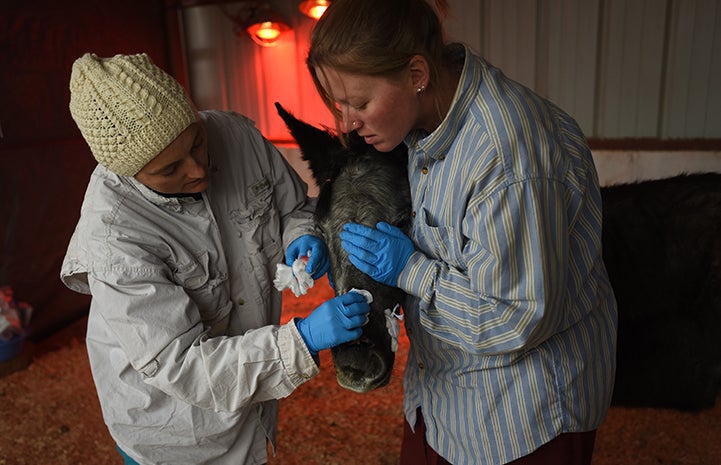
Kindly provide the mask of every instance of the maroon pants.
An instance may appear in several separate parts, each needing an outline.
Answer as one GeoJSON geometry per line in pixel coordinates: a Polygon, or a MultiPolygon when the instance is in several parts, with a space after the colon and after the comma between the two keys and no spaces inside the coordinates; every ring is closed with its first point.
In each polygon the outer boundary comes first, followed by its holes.
{"type": "MultiPolygon", "coordinates": [[[[590,465],[594,446],[596,430],[588,432],[578,433],[564,433],[545,444],[530,454],[513,461],[509,464],[518,465],[590,465]]],[[[401,449],[400,465],[452,465],[446,460],[437,454],[428,444],[425,439],[426,427],[419,407],[414,434],[408,422],[404,420],[404,432],[401,449]]]]}

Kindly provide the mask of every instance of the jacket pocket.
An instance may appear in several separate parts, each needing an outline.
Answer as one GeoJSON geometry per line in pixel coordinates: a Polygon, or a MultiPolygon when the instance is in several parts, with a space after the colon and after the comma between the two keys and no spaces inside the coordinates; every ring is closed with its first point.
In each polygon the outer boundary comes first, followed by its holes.
{"type": "Polygon", "coordinates": [[[280,214],[273,200],[273,187],[269,181],[264,178],[249,187],[247,191],[247,205],[231,211],[230,216],[238,232],[247,258],[248,282],[255,281],[255,285],[246,286],[248,295],[257,305],[266,306],[270,300],[270,293],[275,291],[273,284],[276,264],[283,261],[280,214]]]}
{"type": "Polygon", "coordinates": [[[273,202],[273,187],[267,179],[261,179],[248,189],[248,201],[247,205],[229,212],[230,216],[249,255],[260,253],[267,248],[271,248],[280,241],[280,219],[279,214],[273,202]]]}
{"type": "Polygon", "coordinates": [[[228,275],[224,273],[220,273],[214,276],[210,271],[209,262],[209,255],[207,251],[203,251],[177,264],[174,272],[176,283],[183,287],[190,298],[198,307],[203,324],[207,327],[212,326],[214,322],[225,317],[230,310],[227,288],[228,275]]]}

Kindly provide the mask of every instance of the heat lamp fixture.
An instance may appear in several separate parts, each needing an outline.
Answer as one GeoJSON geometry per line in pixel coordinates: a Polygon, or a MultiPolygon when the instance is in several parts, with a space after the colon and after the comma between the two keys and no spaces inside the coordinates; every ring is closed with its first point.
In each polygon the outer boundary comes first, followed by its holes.
{"type": "Polygon", "coordinates": [[[269,47],[277,45],[279,39],[282,33],[291,29],[288,24],[281,15],[274,11],[267,2],[259,2],[250,1],[246,2],[241,2],[240,10],[234,15],[229,14],[223,9],[224,13],[233,21],[235,33],[240,36],[246,33],[250,36],[253,41],[262,46],[269,47]]]}
{"type": "MultiPolygon", "coordinates": [[[[240,3],[240,8],[235,15],[229,14],[221,5],[221,10],[233,21],[236,34],[241,35],[246,33],[258,44],[265,47],[276,46],[282,33],[291,29],[291,28],[281,15],[274,11],[266,1],[246,1],[240,3]]],[[[313,19],[319,19],[330,4],[330,0],[304,0],[299,3],[298,9],[301,13],[313,19]]]]}
{"type": "Polygon", "coordinates": [[[290,26],[276,13],[269,9],[264,13],[256,13],[257,17],[252,17],[250,22],[246,23],[246,31],[257,44],[268,47],[276,45],[281,33],[290,30],[290,26]]]}
{"type": "Polygon", "coordinates": [[[300,12],[309,17],[316,20],[320,18],[330,4],[330,0],[305,0],[300,2],[299,7],[300,12]]]}

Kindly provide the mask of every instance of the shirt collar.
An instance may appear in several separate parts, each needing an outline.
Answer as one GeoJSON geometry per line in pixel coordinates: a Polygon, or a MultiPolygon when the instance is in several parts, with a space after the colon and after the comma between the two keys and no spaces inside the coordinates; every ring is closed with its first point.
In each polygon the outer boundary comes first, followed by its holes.
{"type": "Polygon", "coordinates": [[[467,115],[476,93],[474,90],[478,88],[481,80],[481,73],[479,67],[474,65],[474,54],[468,46],[461,44],[450,44],[451,56],[454,61],[463,59],[463,66],[459,82],[448,112],[439,126],[431,134],[421,130],[414,130],[404,139],[409,148],[422,151],[435,159],[444,156],[448,150],[467,115]]]}
{"type": "Polygon", "coordinates": [[[134,177],[128,177],[127,179],[132,183],[145,199],[156,205],[170,210],[176,212],[181,212],[183,209],[183,204],[193,198],[188,196],[184,197],[167,197],[160,194],[149,188],[135,179],[134,177]]]}

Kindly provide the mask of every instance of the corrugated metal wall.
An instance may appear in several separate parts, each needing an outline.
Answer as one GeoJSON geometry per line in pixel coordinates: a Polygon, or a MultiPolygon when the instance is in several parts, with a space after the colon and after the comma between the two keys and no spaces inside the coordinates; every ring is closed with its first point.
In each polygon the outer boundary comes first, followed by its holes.
{"type": "Polygon", "coordinates": [[[666,139],[721,138],[721,0],[451,0],[452,14],[446,25],[450,38],[466,42],[510,76],[551,99],[575,117],[589,138],[653,138],[666,139]]]}

